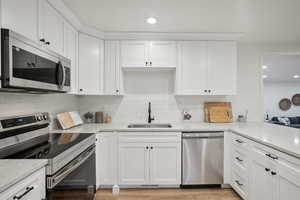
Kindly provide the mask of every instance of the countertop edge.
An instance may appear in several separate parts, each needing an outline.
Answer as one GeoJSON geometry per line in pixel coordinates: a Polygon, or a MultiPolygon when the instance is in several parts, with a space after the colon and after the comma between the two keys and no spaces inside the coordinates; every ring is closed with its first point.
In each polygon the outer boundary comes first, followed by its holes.
{"type": "MultiPolygon", "coordinates": [[[[5,186],[0,187],[0,193],[4,192],[14,185],[31,175],[40,169],[46,166],[48,162],[47,160],[38,160],[41,162],[39,162],[31,169],[27,171],[25,172],[27,173],[22,174],[22,176],[17,177],[12,180],[4,185],[5,186]]],[[[20,162],[22,162],[21,160],[20,162]]]]}

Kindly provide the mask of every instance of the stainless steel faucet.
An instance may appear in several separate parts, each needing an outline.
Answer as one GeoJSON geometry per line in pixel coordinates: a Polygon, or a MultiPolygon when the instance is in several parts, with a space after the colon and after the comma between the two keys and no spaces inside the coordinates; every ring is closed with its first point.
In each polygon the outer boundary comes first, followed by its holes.
{"type": "Polygon", "coordinates": [[[151,117],[151,102],[149,102],[148,105],[148,123],[150,123],[154,120],[156,119],[153,117],[151,117]]]}

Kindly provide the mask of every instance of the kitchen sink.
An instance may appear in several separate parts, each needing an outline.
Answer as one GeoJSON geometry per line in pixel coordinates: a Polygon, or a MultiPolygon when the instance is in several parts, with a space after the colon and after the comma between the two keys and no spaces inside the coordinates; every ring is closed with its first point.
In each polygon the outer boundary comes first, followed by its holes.
{"type": "Polygon", "coordinates": [[[130,124],[129,123],[128,128],[172,128],[172,125],[170,124],[130,124]]]}

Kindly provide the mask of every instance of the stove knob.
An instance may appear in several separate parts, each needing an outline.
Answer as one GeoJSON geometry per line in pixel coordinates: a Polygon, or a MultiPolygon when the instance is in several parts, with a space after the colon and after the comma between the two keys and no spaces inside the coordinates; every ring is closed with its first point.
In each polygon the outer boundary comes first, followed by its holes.
{"type": "Polygon", "coordinates": [[[42,156],[42,152],[39,152],[36,156],[37,158],[41,158],[42,156]]]}
{"type": "Polygon", "coordinates": [[[42,121],[43,119],[43,117],[42,116],[38,116],[38,121],[42,121]]]}
{"type": "Polygon", "coordinates": [[[45,120],[49,119],[47,117],[47,115],[43,115],[43,119],[45,120]]]}

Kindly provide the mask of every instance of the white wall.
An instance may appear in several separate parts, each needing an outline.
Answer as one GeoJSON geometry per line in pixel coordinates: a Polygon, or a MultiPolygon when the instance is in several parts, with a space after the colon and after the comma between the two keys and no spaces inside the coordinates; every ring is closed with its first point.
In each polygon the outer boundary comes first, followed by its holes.
{"type": "Polygon", "coordinates": [[[284,98],[288,98],[291,99],[294,94],[300,93],[300,83],[298,82],[265,82],[264,85],[264,107],[265,113],[268,113],[270,117],[277,116],[300,116],[300,106],[295,106],[293,105],[290,110],[286,111],[284,111],[280,110],[279,105],[278,106],[280,100],[284,98]]]}
{"type": "MultiPolygon", "coordinates": [[[[60,112],[76,110],[78,109],[78,98],[74,96],[65,94],[47,94],[43,95],[29,94],[16,94],[0,93],[0,117],[7,116],[17,115],[22,114],[31,114],[37,112],[49,112],[54,119],[56,114],[60,112]]],[[[55,128],[55,122],[53,125],[55,128]]]]}
{"type": "Polygon", "coordinates": [[[153,103],[153,112],[158,122],[173,122],[180,121],[181,117],[181,111],[184,107],[190,110],[193,115],[193,122],[203,121],[203,101],[231,101],[233,105],[233,111],[236,118],[238,114],[244,114],[247,109],[249,111],[248,116],[249,121],[263,121],[263,104],[261,71],[261,64],[263,55],[271,53],[275,53],[282,52],[286,53],[291,52],[300,52],[300,44],[294,44],[290,45],[286,44],[260,44],[238,43],[238,80],[237,87],[238,95],[230,97],[216,97],[212,98],[204,97],[175,97],[171,95],[144,95],[142,94],[128,95],[124,97],[80,97],[79,102],[79,108],[82,114],[88,111],[98,111],[103,109],[112,115],[114,122],[122,122],[141,121],[146,122],[147,102],[150,101],[153,103]]]}

